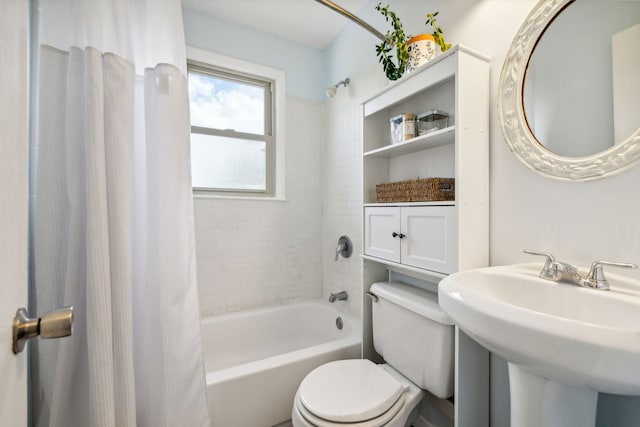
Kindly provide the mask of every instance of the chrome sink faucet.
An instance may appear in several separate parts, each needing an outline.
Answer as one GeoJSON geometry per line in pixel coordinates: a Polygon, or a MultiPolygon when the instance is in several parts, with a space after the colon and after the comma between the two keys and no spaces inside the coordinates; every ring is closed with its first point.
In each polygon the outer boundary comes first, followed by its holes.
{"type": "Polygon", "coordinates": [[[575,267],[565,262],[557,261],[551,253],[544,252],[525,249],[524,252],[528,254],[537,255],[546,257],[545,263],[539,275],[543,279],[559,282],[563,282],[585,287],[602,290],[610,290],[610,286],[604,275],[603,265],[627,268],[638,268],[637,264],[629,263],[622,263],[598,260],[593,262],[589,271],[586,276],[582,276],[575,267]]]}

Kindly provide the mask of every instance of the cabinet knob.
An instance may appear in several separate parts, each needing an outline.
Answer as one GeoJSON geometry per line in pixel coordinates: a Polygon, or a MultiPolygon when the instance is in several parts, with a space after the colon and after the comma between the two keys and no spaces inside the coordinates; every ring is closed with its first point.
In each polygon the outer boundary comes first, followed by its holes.
{"type": "Polygon", "coordinates": [[[401,233],[400,232],[399,237],[401,239],[406,237],[406,235],[402,233],[401,233]]]}
{"type": "Polygon", "coordinates": [[[393,232],[392,234],[392,238],[393,236],[394,238],[399,236],[399,234],[395,232],[393,232]]]}

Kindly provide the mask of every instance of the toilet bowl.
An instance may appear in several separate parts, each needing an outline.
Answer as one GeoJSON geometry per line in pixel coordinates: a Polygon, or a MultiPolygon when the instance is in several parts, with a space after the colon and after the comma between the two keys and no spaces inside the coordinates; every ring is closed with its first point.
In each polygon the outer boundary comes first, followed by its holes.
{"type": "Polygon", "coordinates": [[[424,395],[424,391],[403,376],[387,364],[377,365],[367,359],[354,359],[331,362],[323,365],[310,373],[302,382],[295,396],[292,414],[292,422],[295,427],[376,427],[380,426],[391,427],[403,427],[417,415],[418,405],[424,395]]]}
{"type": "Polygon", "coordinates": [[[419,411],[421,401],[427,390],[437,397],[446,398],[453,394],[453,372],[454,330],[453,323],[439,307],[436,295],[432,292],[402,283],[394,282],[381,282],[372,285],[369,292],[375,296],[372,306],[372,327],[374,349],[387,363],[378,365],[369,360],[343,360],[330,362],[313,370],[304,378],[297,391],[292,410],[292,422],[294,427],[378,427],[405,427],[415,420],[419,411]]]}

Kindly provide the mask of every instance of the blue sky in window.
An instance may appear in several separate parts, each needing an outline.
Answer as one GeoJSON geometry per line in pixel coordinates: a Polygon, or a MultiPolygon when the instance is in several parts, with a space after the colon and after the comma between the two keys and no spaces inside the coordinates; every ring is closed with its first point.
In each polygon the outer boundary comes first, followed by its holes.
{"type": "Polygon", "coordinates": [[[192,125],[222,129],[233,129],[237,131],[258,134],[264,134],[264,88],[252,85],[195,73],[189,73],[189,88],[191,123],[192,125]]]}

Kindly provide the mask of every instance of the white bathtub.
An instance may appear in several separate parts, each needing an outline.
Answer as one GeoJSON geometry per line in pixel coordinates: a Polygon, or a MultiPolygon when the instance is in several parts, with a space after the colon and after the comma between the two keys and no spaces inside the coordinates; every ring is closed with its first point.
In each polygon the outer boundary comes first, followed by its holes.
{"type": "Polygon", "coordinates": [[[202,319],[202,336],[209,409],[212,427],[268,427],[289,420],[296,390],[304,376],[314,368],[332,360],[360,357],[360,333],[353,320],[340,314],[330,303],[318,301],[307,301],[291,304],[209,317],[202,319]],[[342,317],[344,327],[340,331],[336,326],[336,317],[342,317]]]}

